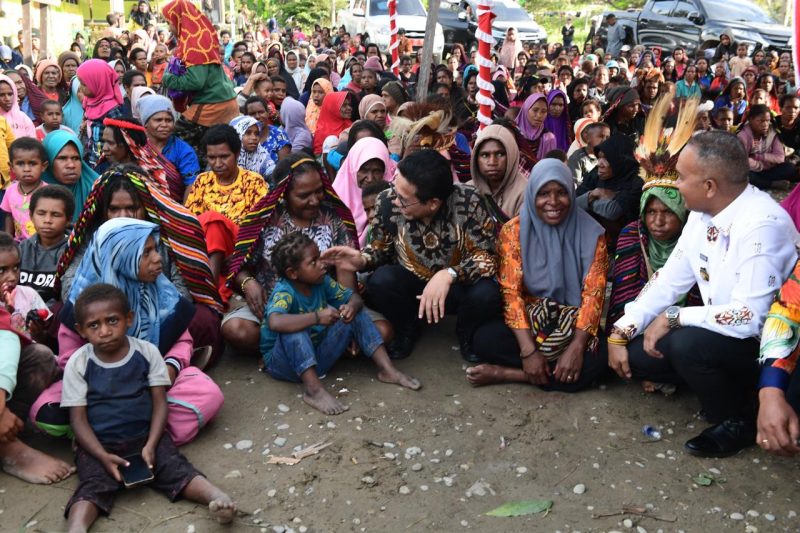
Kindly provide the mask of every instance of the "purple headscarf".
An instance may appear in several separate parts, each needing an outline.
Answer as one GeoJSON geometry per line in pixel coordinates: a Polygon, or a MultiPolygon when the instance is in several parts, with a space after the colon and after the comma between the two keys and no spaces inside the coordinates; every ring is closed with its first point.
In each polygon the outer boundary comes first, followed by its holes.
{"type": "Polygon", "coordinates": [[[557,148],[566,151],[569,149],[570,142],[569,138],[570,126],[567,110],[567,97],[565,93],[560,90],[556,89],[549,92],[546,99],[548,106],[548,115],[543,123],[546,130],[554,134],[556,140],[557,148]],[[564,107],[561,115],[557,118],[550,116],[549,109],[552,102],[558,96],[562,96],[564,103],[564,107]]]}
{"type": "Polygon", "coordinates": [[[536,93],[529,96],[524,102],[519,113],[516,118],[516,125],[524,137],[531,141],[536,141],[542,134],[545,130],[544,123],[537,128],[532,126],[528,119],[528,113],[530,109],[537,101],[542,100],[547,101],[545,95],[541,93],[536,93]]]}

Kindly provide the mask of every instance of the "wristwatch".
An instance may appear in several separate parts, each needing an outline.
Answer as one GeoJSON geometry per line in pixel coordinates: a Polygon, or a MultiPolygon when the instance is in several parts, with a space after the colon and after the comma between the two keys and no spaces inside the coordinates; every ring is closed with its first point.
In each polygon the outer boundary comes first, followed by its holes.
{"type": "Polygon", "coordinates": [[[447,270],[448,273],[451,277],[453,282],[457,281],[458,277],[458,272],[457,274],[456,270],[451,267],[447,268],[447,270]]]}
{"type": "Polygon", "coordinates": [[[680,312],[680,307],[674,305],[667,308],[665,312],[665,315],[668,321],[669,329],[678,329],[681,325],[679,320],[680,312]]]}

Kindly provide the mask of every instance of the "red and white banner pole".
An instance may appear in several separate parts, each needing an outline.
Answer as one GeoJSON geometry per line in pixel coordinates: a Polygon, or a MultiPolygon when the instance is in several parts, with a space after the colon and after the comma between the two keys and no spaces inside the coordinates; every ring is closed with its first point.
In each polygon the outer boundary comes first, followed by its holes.
{"type": "Polygon", "coordinates": [[[399,68],[400,64],[399,55],[399,43],[397,23],[397,0],[388,0],[389,28],[390,26],[390,41],[389,52],[390,50],[392,64],[390,69],[394,74],[395,76],[399,76],[399,68]]]}
{"type": "Polygon", "coordinates": [[[478,42],[478,52],[477,57],[479,70],[477,81],[479,91],[476,97],[479,107],[477,117],[481,129],[492,123],[492,116],[495,105],[493,97],[494,87],[491,81],[493,63],[491,59],[491,50],[495,43],[492,33],[492,22],[495,17],[491,10],[493,0],[478,0],[477,8],[478,24],[476,35],[478,42]]]}

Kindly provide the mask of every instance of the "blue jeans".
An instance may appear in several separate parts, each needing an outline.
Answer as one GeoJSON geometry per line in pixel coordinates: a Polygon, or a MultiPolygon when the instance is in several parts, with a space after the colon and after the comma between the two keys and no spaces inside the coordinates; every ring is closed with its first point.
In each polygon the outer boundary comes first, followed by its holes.
{"type": "Polygon", "coordinates": [[[324,376],[341,356],[354,338],[364,354],[370,358],[383,343],[382,337],[363,308],[349,324],[339,321],[327,328],[325,335],[318,346],[314,346],[308,331],[279,334],[275,343],[270,360],[266,364],[266,371],[275,378],[287,381],[299,382],[301,373],[316,365],[317,375],[324,376]]]}

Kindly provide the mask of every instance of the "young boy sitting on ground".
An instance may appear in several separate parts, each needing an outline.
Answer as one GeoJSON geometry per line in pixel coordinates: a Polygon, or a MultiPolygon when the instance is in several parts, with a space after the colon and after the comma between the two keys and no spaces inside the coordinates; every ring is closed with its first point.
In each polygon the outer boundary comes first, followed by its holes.
{"type": "Polygon", "coordinates": [[[14,141],[9,148],[9,154],[14,180],[8,186],[0,204],[0,210],[6,213],[4,228],[6,232],[13,235],[18,242],[26,239],[35,233],[30,215],[29,202],[31,195],[40,188],[46,186],[41,177],[48,165],[48,159],[47,154],[41,142],[29,137],[23,137],[14,141]]]}
{"type": "Polygon", "coordinates": [[[110,513],[115,493],[121,488],[123,479],[119,468],[130,465],[126,457],[140,454],[154,475],[151,486],[163,492],[173,501],[183,498],[208,505],[209,510],[221,523],[230,523],[234,517],[237,508],[228,495],[212,484],[178,451],[171,437],[164,431],[167,415],[166,389],[171,385],[166,365],[156,345],[125,335],[134,320],[126,295],[118,288],[105,284],[97,284],[87,288],[76,300],[74,309],[77,331],[89,342],[72,355],[65,368],[61,406],[70,408],[70,418],[77,445],[75,460],[80,482],[65,510],[70,532],[87,531],[102,512],[105,516],[110,513]]]}
{"type": "Polygon", "coordinates": [[[287,234],[275,245],[271,256],[272,264],[281,277],[274,288],[264,314],[267,319],[261,329],[261,351],[267,372],[275,378],[303,383],[303,400],[328,416],[339,414],[349,409],[327,392],[319,377],[325,375],[346,350],[352,338],[356,339],[362,352],[373,360],[379,369],[377,377],[380,381],[397,384],[413,390],[419,389],[421,383],[396,369],[387,355],[381,336],[364,310],[361,298],[328,276],[317,246],[309,237],[299,231],[287,234]]]}
{"type": "Polygon", "coordinates": [[[67,246],[67,225],[71,221],[75,207],[74,196],[66,187],[59,185],[50,185],[35,191],[30,200],[30,215],[36,234],[20,243],[19,247],[21,256],[20,273],[20,284],[35,289],[52,310],[57,297],[54,287],[54,281],[58,263],[67,246]]]}

